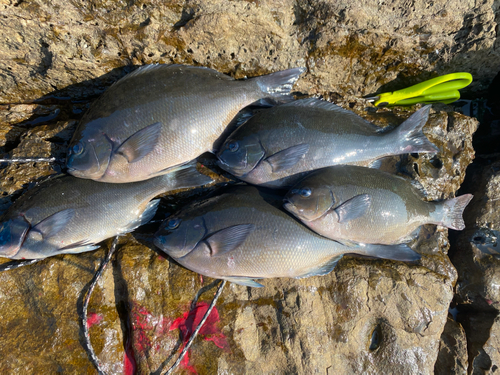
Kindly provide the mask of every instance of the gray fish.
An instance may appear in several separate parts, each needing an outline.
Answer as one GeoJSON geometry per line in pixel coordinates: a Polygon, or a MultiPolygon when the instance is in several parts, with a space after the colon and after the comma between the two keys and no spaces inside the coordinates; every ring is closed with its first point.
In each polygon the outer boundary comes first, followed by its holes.
{"type": "Polygon", "coordinates": [[[214,144],[235,115],[244,107],[263,98],[287,96],[304,68],[296,68],[246,80],[235,80],[229,76],[208,68],[177,65],[146,65],[124,77],[109,88],[90,108],[81,121],[70,143],[67,159],[68,172],[74,176],[104,182],[121,183],[139,181],[166,173],[173,167],[194,159],[205,152],[213,150],[214,144]]]}
{"type": "Polygon", "coordinates": [[[463,211],[472,198],[472,194],[467,194],[440,202],[432,202],[424,201],[424,196],[405,179],[379,170],[355,166],[340,165],[323,169],[310,175],[294,185],[285,198],[285,209],[295,215],[306,225],[317,233],[334,240],[382,244],[393,244],[409,241],[414,231],[423,224],[436,224],[461,231],[465,226],[462,217],[463,211]]]}
{"type": "Polygon", "coordinates": [[[353,164],[367,166],[376,160],[386,156],[408,153],[438,152],[437,147],[430,142],[423,133],[422,129],[428,118],[431,105],[420,109],[401,125],[389,132],[384,132],[378,127],[349,111],[328,102],[313,98],[300,100],[278,106],[258,113],[230,135],[217,154],[220,167],[249,183],[270,187],[280,187],[291,186],[302,177],[304,172],[339,164],[353,164]]]}
{"type": "Polygon", "coordinates": [[[189,269],[209,277],[225,279],[243,285],[258,287],[262,286],[251,279],[279,277],[288,277],[301,278],[330,273],[344,253],[353,253],[391,259],[408,261],[419,259],[419,255],[405,245],[390,246],[378,245],[368,245],[346,246],[318,235],[308,229],[276,205],[281,206],[282,197],[262,192],[255,187],[245,186],[237,186],[229,192],[186,207],[173,217],[164,221],[155,236],[155,244],[182,265],[189,269]]]}
{"type": "Polygon", "coordinates": [[[31,189],[17,200],[0,219],[0,257],[15,259],[38,259],[60,254],[86,252],[97,248],[96,244],[110,237],[128,232],[149,221],[155,214],[159,201],[150,199],[166,191],[202,185],[211,182],[210,178],[199,173],[193,165],[186,165],[169,174],[145,181],[127,184],[108,184],[67,176],[53,178],[31,189]]]}

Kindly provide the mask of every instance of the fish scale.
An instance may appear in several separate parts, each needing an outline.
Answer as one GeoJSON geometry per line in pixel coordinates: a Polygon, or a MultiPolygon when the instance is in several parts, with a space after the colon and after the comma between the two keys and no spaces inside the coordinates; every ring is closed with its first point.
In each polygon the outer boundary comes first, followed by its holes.
{"type": "Polygon", "coordinates": [[[326,168],[313,173],[294,185],[286,197],[285,208],[318,234],[336,240],[383,244],[393,244],[409,241],[419,226],[426,224],[436,224],[459,230],[463,229],[464,225],[462,214],[464,209],[472,197],[470,194],[439,202],[425,201],[423,195],[405,179],[376,169],[345,165],[339,165],[326,168]]]}
{"type": "Polygon", "coordinates": [[[210,277],[226,279],[243,285],[260,286],[250,279],[277,277],[305,277],[315,275],[322,275],[330,272],[343,254],[352,253],[404,260],[418,259],[418,255],[406,246],[387,246],[373,245],[347,246],[318,235],[310,230],[278,207],[281,203],[281,197],[270,193],[261,192],[257,188],[248,186],[238,186],[219,196],[210,198],[201,203],[195,203],[185,208],[173,217],[165,221],[155,235],[155,244],[182,265],[196,272],[210,277]]]}
{"type": "Polygon", "coordinates": [[[422,128],[427,120],[430,107],[425,107],[413,114],[407,121],[391,131],[385,132],[352,112],[325,101],[313,98],[308,98],[280,105],[259,112],[231,133],[218,152],[219,166],[249,183],[270,187],[279,187],[290,186],[301,178],[306,172],[329,166],[340,164],[349,164],[367,166],[385,156],[416,152],[436,152],[437,148],[423,135],[422,128]]]}
{"type": "Polygon", "coordinates": [[[0,219],[0,256],[15,259],[36,259],[64,253],[77,253],[96,249],[95,245],[105,239],[130,231],[150,220],[156,211],[158,200],[150,202],[154,197],[166,191],[203,185],[212,182],[210,178],[199,173],[194,162],[181,167],[172,173],[144,181],[127,184],[107,184],[71,176],[61,176],[50,179],[28,191],[15,202],[0,219]]]}
{"type": "Polygon", "coordinates": [[[213,150],[214,144],[240,109],[260,99],[272,97],[282,97],[290,92],[292,86],[304,69],[296,68],[246,80],[237,80],[208,68],[174,65],[148,65],[140,68],[124,77],[109,88],[89,109],[82,119],[70,143],[67,161],[68,171],[75,176],[104,182],[121,183],[144,180],[168,172],[169,168],[191,161],[203,153],[213,150]]]}

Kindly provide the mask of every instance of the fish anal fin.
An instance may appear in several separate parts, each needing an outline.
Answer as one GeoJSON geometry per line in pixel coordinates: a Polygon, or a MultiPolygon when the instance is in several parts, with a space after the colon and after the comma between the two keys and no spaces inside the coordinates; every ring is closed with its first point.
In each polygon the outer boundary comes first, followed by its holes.
{"type": "Polygon", "coordinates": [[[343,254],[341,254],[341,255],[333,257],[323,264],[311,270],[305,274],[296,277],[297,279],[309,277],[314,276],[322,276],[327,274],[333,271],[333,270],[339,261],[343,256],[343,254]]]}
{"type": "Polygon", "coordinates": [[[226,280],[234,283],[237,284],[250,287],[263,287],[263,285],[248,277],[236,276],[227,276],[222,278],[226,280]]]}
{"type": "Polygon", "coordinates": [[[140,226],[145,224],[149,222],[153,218],[156,213],[160,200],[161,199],[154,199],[148,203],[141,215],[131,222],[125,227],[123,231],[120,231],[120,234],[131,232],[140,226]]]}

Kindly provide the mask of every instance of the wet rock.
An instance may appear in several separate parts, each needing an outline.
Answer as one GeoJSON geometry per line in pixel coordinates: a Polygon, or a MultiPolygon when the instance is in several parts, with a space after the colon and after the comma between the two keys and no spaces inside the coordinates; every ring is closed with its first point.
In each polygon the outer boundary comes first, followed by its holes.
{"type": "Polygon", "coordinates": [[[434,369],[434,373],[437,375],[456,374],[467,374],[468,365],[467,344],[465,332],[461,325],[449,317],[448,318],[444,330],[441,336],[441,340],[440,344],[438,357],[434,369]]]}
{"type": "Polygon", "coordinates": [[[486,161],[471,170],[471,186],[467,188],[475,194],[474,198],[466,212],[466,230],[458,236],[457,249],[454,253],[452,259],[459,272],[459,277],[457,287],[458,302],[464,304],[473,304],[475,308],[488,312],[491,308],[500,309],[500,291],[498,285],[500,285],[500,245],[497,238],[500,233],[500,218],[498,214],[500,207],[500,161],[490,162],[486,161]]]}
{"type": "MultiPolygon", "coordinates": [[[[413,3],[396,0],[385,6],[353,3],[272,1],[230,2],[204,1],[176,2],[56,2],[0,0],[2,39],[0,43],[0,152],[10,157],[51,156],[62,159],[76,122],[91,100],[135,65],[172,62],[208,66],[241,79],[295,66],[309,67],[296,89],[304,95],[320,94],[338,102],[381,126],[397,126],[417,108],[368,110],[366,101],[351,97],[410,84],[437,74],[460,70],[473,72],[476,81],[471,90],[481,90],[483,83],[496,74],[499,42],[494,30],[497,22],[491,0],[472,8],[459,2],[413,3]]],[[[252,289],[229,284],[179,372],[220,373],[386,373],[430,374],[438,367],[460,372],[464,364],[463,333],[446,319],[458,273],[446,255],[449,245],[447,229],[425,225],[412,245],[424,257],[415,264],[345,257],[330,275],[300,280],[282,279],[262,281],[266,288],[252,289]]],[[[122,238],[119,250],[92,297],[89,312],[89,328],[94,347],[108,374],[152,373],[170,366],[214,294],[211,288],[193,303],[194,296],[211,281],[181,267],[153,248],[151,240],[154,224],[122,238]]],[[[79,315],[83,293],[104,254],[103,248],[91,253],[54,257],[28,267],[0,273],[0,371],[6,373],[96,372],[83,348],[79,315]]],[[[478,122],[436,105],[424,130],[441,151],[437,154],[388,159],[384,168],[416,181],[429,199],[445,199],[455,195],[474,156],[471,141],[478,122]]],[[[48,175],[61,172],[61,164],[31,163],[0,166],[1,213],[27,188],[48,175]]],[[[162,198],[160,220],[187,202],[207,193],[200,190],[162,198]]],[[[212,157],[202,157],[203,169],[222,183],[230,180],[219,176],[212,157]]],[[[493,359],[494,336],[476,345],[493,359]]],[[[462,281],[459,288],[472,301],[479,292],[462,281]]],[[[483,300],[494,292],[483,292],[483,300]]]]}
{"type": "MultiPolygon", "coordinates": [[[[410,373],[432,373],[437,359],[457,274],[446,254],[449,246],[446,229],[426,225],[413,245],[424,257],[417,263],[413,264],[345,257],[331,275],[300,280],[288,279],[265,280],[263,289],[252,289],[230,284],[223,293],[213,316],[181,365],[185,372],[213,373],[223,371],[243,373],[306,373],[314,371],[336,373],[340,371],[378,373],[382,371],[410,373]]],[[[204,293],[196,303],[191,303],[197,292],[212,281],[180,267],[155,249],[151,242],[152,225],[124,238],[115,259],[93,297],[89,310],[91,338],[96,352],[109,374],[151,373],[171,365],[186,341],[186,334],[211,299],[213,289],[204,293]]],[[[0,285],[5,310],[9,304],[17,308],[4,312],[1,341],[9,350],[6,370],[23,369],[31,364],[29,351],[17,351],[38,347],[36,368],[51,371],[57,366],[64,371],[73,371],[74,366],[93,369],[83,349],[77,312],[85,287],[103,255],[103,250],[85,254],[50,258],[37,265],[6,272],[2,275],[6,282],[0,285]],[[67,351],[58,340],[47,346],[47,338],[55,332],[80,350],[67,351]],[[43,332],[28,340],[26,346],[16,345],[21,330],[39,330],[43,332]],[[39,278],[41,266],[65,272],[63,282],[56,276],[39,278]],[[16,281],[25,292],[9,294],[9,290],[16,281]],[[31,306],[43,306],[50,314],[36,311],[36,316],[32,317],[31,306]],[[56,288],[60,294],[57,298],[47,291],[56,288]],[[27,303],[26,293],[31,293],[27,303]]],[[[470,140],[475,123],[463,116],[450,123],[455,115],[438,112],[433,114],[427,130],[430,135],[446,129],[437,143],[445,155],[454,154],[460,174],[453,174],[452,164],[444,163],[438,174],[434,175],[431,168],[419,168],[419,174],[411,167],[415,161],[409,158],[398,160],[399,170],[410,170],[432,197],[442,185],[434,185],[433,177],[440,176],[451,185],[442,197],[453,195],[453,186],[459,185],[471,157],[470,140]],[[455,132],[463,132],[464,147],[455,149],[450,148],[455,132]]],[[[64,147],[71,135],[74,122],[61,121],[34,127],[21,136],[19,145],[11,151],[13,156],[62,156],[64,147]]],[[[5,208],[10,204],[10,200],[43,175],[57,172],[57,165],[38,163],[7,166],[2,171],[6,195],[5,208]]],[[[204,195],[203,191],[162,198],[161,218],[175,211],[185,202],[204,195]]],[[[363,112],[366,117],[382,125],[395,126],[409,116],[411,111],[383,111],[381,115],[363,112]]],[[[205,157],[202,164],[215,171],[212,158],[205,157]]]]}

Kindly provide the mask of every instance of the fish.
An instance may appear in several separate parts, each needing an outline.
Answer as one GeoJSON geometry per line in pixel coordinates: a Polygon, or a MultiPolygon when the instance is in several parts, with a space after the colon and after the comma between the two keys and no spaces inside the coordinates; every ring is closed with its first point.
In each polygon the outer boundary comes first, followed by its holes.
{"type": "Polygon", "coordinates": [[[332,103],[315,98],[303,99],[280,105],[259,112],[238,128],[229,136],[217,153],[219,167],[229,172],[247,183],[273,188],[283,188],[290,187],[310,171],[338,164],[350,164],[368,166],[377,160],[387,156],[409,153],[428,153],[437,152],[438,148],[427,139],[422,130],[427,120],[431,106],[426,106],[417,111],[401,125],[390,131],[385,131],[355,114],[332,103]]]}
{"type": "Polygon", "coordinates": [[[15,259],[40,259],[61,254],[75,254],[95,250],[98,243],[108,238],[129,232],[151,220],[157,210],[159,199],[151,200],[157,195],[172,190],[208,184],[212,179],[198,172],[195,163],[187,164],[168,174],[144,181],[127,184],[107,184],[87,179],[81,179],[67,175],[59,175],[41,183],[29,190],[13,203],[0,219],[0,257],[15,259]]]}
{"type": "Polygon", "coordinates": [[[245,80],[238,80],[209,68],[178,65],[159,65],[144,65],[113,84],[98,100],[93,103],[80,122],[68,147],[66,163],[69,173],[76,177],[111,183],[125,183],[145,180],[166,173],[172,168],[190,161],[208,151],[212,152],[216,142],[232,119],[243,107],[265,98],[288,98],[293,85],[306,69],[295,68],[245,80]]]}
{"type": "Polygon", "coordinates": [[[329,274],[345,253],[351,253],[396,260],[411,261],[419,259],[420,255],[406,245],[387,246],[383,245],[363,245],[347,246],[316,234],[290,215],[281,207],[283,196],[258,190],[255,186],[236,186],[217,196],[210,197],[201,202],[196,202],[184,207],[181,211],[164,221],[154,236],[154,244],[181,265],[204,276],[227,280],[237,284],[254,287],[262,287],[255,279],[282,277],[303,278],[312,276],[329,274]]]}
{"type": "Polygon", "coordinates": [[[463,211],[473,196],[468,194],[442,201],[425,201],[425,196],[406,179],[380,170],[357,166],[339,165],[322,169],[306,177],[291,188],[284,198],[284,208],[312,230],[325,237],[346,243],[353,242],[384,244],[388,245],[410,241],[417,233],[419,226],[426,224],[435,224],[457,230],[462,230],[465,226],[462,216],[463,211]]]}

